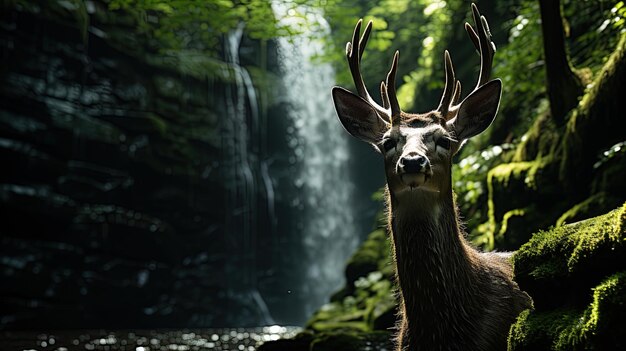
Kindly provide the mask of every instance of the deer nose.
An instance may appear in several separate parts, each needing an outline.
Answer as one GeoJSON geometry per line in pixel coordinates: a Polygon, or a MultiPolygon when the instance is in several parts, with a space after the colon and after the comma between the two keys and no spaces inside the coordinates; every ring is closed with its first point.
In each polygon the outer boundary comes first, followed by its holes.
{"type": "Polygon", "coordinates": [[[423,171],[427,169],[429,165],[429,159],[422,155],[414,154],[412,155],[403,156],[399,161],[401,167],[405,173],[418,173],[423,171]]]}

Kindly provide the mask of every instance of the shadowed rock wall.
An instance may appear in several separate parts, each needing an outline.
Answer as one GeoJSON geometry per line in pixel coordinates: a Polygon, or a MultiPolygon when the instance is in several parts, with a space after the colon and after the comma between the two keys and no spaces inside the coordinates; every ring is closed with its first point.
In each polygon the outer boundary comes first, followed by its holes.
{"type": "MultiPolygon", "coordinates": [[[[239,233],[225,233],[225,220],[238,221],[238,213],[228,213],[223,205],[229,173],[221,157],[220,120],[225,116],[224,100],[230,84],[214,77],[181,73],[176,61],[150,51],[145,39],[135,33],[133,19],[121,13],[111,14],[101,2],[87,1],[90,26],[81,29],[75,18],[80,12],[63,2],[23,7],[16,5],[3,9],[0,19],[0,159],[3,165],[0,175],[0,301],[3,313],[0,328],[29,328],[221,326],[259,325],[268,322],[255,292],[258,285],[269,294],[282,289],[281,282],[295,274],[270,268],[297,258],[287,255],[276,259],[279,248],[297,243],[295,236],[275,234],[290,232],[292,224],[287,220],[276,225],[267,213],[266,194],[253,189],[259,213],[255,228],[266,237],[248,239],[249,252],[242,252],[239,233]]],[[[270,170],[279,181],[290,173],[284,169],[289,150],[279,137],[268,148],[282,149],[270,170]]],[[[277,199],[276,210],[283,215],[291,210],[286,200],[277,199]]],[[[293,319],[298,309],[276,313],[284,320],[293,319]]],[[[270,306],[284,303],[281,296],[270,298],[270,306]]],[[[280,113],[280,106],[273,106],[269,112],[280,113]]]]}

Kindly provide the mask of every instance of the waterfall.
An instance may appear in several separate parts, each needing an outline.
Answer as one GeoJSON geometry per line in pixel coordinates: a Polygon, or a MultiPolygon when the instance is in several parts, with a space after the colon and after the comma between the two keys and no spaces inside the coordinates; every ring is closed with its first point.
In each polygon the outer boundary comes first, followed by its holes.
{"type": "MultiPolygon", "coordinates": [[[[302,170],[294,178],[295,185],[299,188],[304,215],[301,234],[305,255],[302,262],[304,282],[301,291],[307,296],[305,310],[308,315],[327,301],[329,295],[343,285],[344,264],[359,243],[355,227],[352,200],[354,186],[347,186],[344,178],[348,176],[347,164],[349,153],[347,144],[333,108],[330,91],[335,82],[333,67],[328,63],[310,62],[314,55],[322,53],[323,47],[321,41],[306,34],[289,39],[283,38],[278,39],[279,56],[282,68],[285,97],[289,106],[288,116],[293,122],[289,143],[302,170]]],[[[295,26],[300,19],[293,15],[295,11],[306,15],[306,21],[320,28],[321,35],[330,35],[330,28],[320,10],[274,1],[271,6],[281,26],[295,26]]]]}
{"type": "Polygon", "coordinates": [[[236,248],[235,257],[241,258],[237,268],[239,274],[230,276],[228,293],[242,300],[251,301],[259,315],[262,324],[268,325],[274,323],[267,306],[257,288],[256,253],[256,245],[258,237],[258,216],[259,188],[264,189],[269,215],[273,215],[273,189],[269,177],[265,160],[259,161],[258,155],[253,155],[260,129],[266,126],[259,126],[259,111],[257,95],[249,73],[239,62],[239,52],[245,24],[241,24],[226,36],[224,52],[233,76],[234,85],[226,91],[226,107],[229,118],[224,119],[221,134],[222,159],[225,164],[222,168],[226,191],[224,204],[227,214],[225,226],[227,235],[233,236],[232,244],[236,248]]]}

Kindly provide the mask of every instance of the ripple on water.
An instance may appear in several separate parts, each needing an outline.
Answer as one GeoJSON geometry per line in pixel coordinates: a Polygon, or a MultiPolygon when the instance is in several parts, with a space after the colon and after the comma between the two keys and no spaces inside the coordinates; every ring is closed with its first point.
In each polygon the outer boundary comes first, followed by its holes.
{"type": "Polygon", "coordinates": [[[263,342],[293,337],[302,329],[298,327],[274,326],[252,328],[231,328],[187,330],[159,330],[107,331],[103,330],[89,331],[62,331],[51,333],[23,332],[12,332],[6,331],[0,333],[2,344],[12,350],[53,350],[57,351],[84,350],[94,350],[113,351],[117,350],[140,351],[174,351],[203,350],[220,351],[224,350],[235,351],[255,351],[263,342]]]}

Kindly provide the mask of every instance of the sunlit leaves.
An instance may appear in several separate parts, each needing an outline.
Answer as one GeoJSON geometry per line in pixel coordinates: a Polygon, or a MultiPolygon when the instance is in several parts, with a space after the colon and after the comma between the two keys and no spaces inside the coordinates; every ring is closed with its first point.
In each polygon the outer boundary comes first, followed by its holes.
{"type": "Polygon", "coordinates": [[[623,1],[613,1],[604,2],[586,1],[569,1],[564,8],[566,16],[570,22],[573,29],[569,39],[571,47],[571,56],[576,67],[581,68],[587,67],[595,73],[602,67],[618,42],[619,34],[625,31],[624,19],[626,15],[626,8],[623,1]]]}
{"type": "Polygon", "coordinates": [[[256,39],[269,39],[279,36],[292,35],[313,30],[306,14],[298,11],[298,3],[303,1],[287,2],[292,8],[288,14],[291,20],[289,25],[280,25],[272,9],[270,2],[250,0],[214,0],[210,1],[168,0],[111,0],[108,5],[110,10],[122,10],[135,16],[137,23],[138,30],[156,41],[155,45],[158,50],[194,49],[208,52],[216,52],[222,35],[242,26],[249,37],[256,39]]]}
{"type": "Polygon", "coordinates": [[[600,26],[597,31],[602,32],[606,30],[612,22],[613,27],[620,29],[622,32],[626,31],[625,25],[626,10],[626,6],[624,6],[624,2],[620,0],[615,6],[611,8],[609,18],[606,18],[600,26]]]}
{"type": "Polygon", "coordinates": [[[429,16],[433,14],[436,11],[441,9],[445,7],[447,2],[443,1],[433,1],[425,7],[423,11],[425,16],[429,16]]]}

